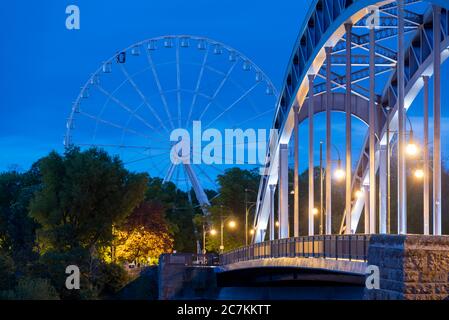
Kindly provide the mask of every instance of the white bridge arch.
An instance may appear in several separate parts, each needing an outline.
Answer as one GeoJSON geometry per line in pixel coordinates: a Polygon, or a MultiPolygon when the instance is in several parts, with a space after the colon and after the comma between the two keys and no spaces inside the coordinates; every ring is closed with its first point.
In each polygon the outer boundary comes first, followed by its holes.
{"type": "MultiPolygon", "coordinates": [[[[279,238],[290,237],[288,225],[288,181],[285,181],[286,173],[287,154],[283,151],[291,138],[299,119],[295,109],[302,118],[315,114],[315,110],[309,110],[308,116],[305,107],[307,97],[320,101],[317,105],[322,108],[325,100],[329,106],[335,90],[345,90],[346,96],[356,96],[368,102],[368,120],[376,118],[377,123],[370,126],[372,139],[367,139],[353,176],[346,189],[352,198],[352,186],[356,178],[373,190],[376,183],[369,183],[379,169],[380,159],[386,155],[381,148],[390,141],[391,135],[387,138],[387,131],[398,130],[402,138],[405,133],[405,113],[424,86],[425,80],[433,74],[435,83],[434,94],[440,95],[440,67],[449,55],[449,3],[443,0],[421,1],[414,0],[386,1],[364,0],[314,0],[302,27],[288,67],[272,127],[279,130],[279,139],[270,143],[272,159],[267,175],[261,179],[256,209],[254,242],[264,241],[269,219],[273,220],[273,200],[270,186],[277,185],[279,189],[279,219],[280,225],[279,238]],[[378,29],[368,28],[367,19],[373,12],[374,5],[380,11],[378,29]],[[376,94],[374,79],[390,72],[381,94],[376,94]],[[378,43],[398,38],[396,50],[378,43]],[[345,66],[345,75],[334,75],[332,65],[345,66]],[[354,57],[352,51],[361,49],[367,54],[354,57]],[[428,4],[422,12],[413,10],[421,4],[428,4]],[[360,81],[370,81],[369,89],[359,85],[360,81]],[[368,30],[368,33],[352,32],[355,28],[368,30]],[[325,79],[325,83],[315,84],[315,79],[325,79]],[[354,72],[351,67],[357,64],[360,68],[354,72]],[[385,112],[386,106],[391,109],[390,113],[385,112]],[[409,37],[410,41],[404,42],[405,36],[409,37]],[[312,85],[314,90],[308,90],[312,85]]],[[[351,233],[357,229],[365,202],[361,199],[351,199],[347,197],[345,217],[340,232],[351,233]],[[346,221],[351,221],[350,228],[345,227],[346,221]]],[[[368,223],[364,233],[375,233],[377,214],[379,218],[378,232],[385,233],[385,197],[379,203],[380,211],[375,210],[376,196],[370,191],[368,223]]],[[[400,166],[399,207],[399,233],[406,233],[405,176],[405,167],[400,166]]],[[[441,234],[441,183],[436,185],[434,216],[434,234],[441,234]]],[[[435,134],[439,143],[434,148],[436,163],[442,157],[438,129],[435,134]]],[[[297,237],[298,207],[295,199],[295,225],[293,235],[297,237]]],[[[315,234],[310,222],[313,217],[309,199],[309,235],[315,234]]],[[[441,179],[441,169],[439,165],[434,170],[434,177],[441,179]]],[[[441,110],[440,99],[436,99],[435,111],[441,110]]],[[[381,193],[386,183],[381,178],[381,193]]],[[[440,117],[438,113],[435,124],[439,126],[440,117]]],[[[350,110],[352,103],[346,103],[346,110],[350,110]]],[[[331,214],[327,214],[327,220],[329,224],[331,214]]],[[[425,225],[425,234],[430,227],[425,225]]],[[[331,233],[329,228],[325,233],[331,233]]]]}

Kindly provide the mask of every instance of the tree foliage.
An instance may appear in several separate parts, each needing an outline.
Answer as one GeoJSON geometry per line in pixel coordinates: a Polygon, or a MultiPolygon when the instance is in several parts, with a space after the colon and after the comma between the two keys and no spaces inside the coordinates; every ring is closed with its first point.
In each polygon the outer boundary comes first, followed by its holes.
{"type": "Polygon", "coordinates": [[[164,217],[164,213],[162,205],[158,203],[144,202],[129,216],[124,224],[117,228],[115,232],[116,240],[114,240],[115,258],[119,261],[126,262],[149,263],[147,262],[157,261],[158,257],[163,253],[172,252],[173,240],[170,234],[168,225],[164,217]]]}
{"type": "Polygon", "coordinates": [[[210,215],[205,222],[202,215],[198,215],[196,219],[197,229],[202,233],[202,224],[206,223],[209,229],[214,229],[218,232],[213,236],[209,231],[206,242],[206,247],[208,251],[218,252],[221,242],[221,221],[223,216],[224,225],[223,240],[225,250],[233,249],[241,246],[245,244],[245,221],[246,217],[245,198],[245,189],[249,189],[246,194],[248,203],[249,214],[248,219],[248,229],[251,228],[254,215],[254,206],[252,205],[256,200],[257,193],[260,176],[256,170],[249,171],[238,168],[232,168],[227,170],[222,174],[217,176],[217,180],[220,187],[218,191],[219,195],[214,200],[210,209],[210,215]],[[230,228],[228,224],[232,220],[236,222],[236,228],[230,228]]]}
{"type": "Polygon", "coordinates": [[[129,173],[117,157],[112,158],[105,152],[94,148],[82,152],[77,148],[71,148],[62,156],[54,152],[41,160],[39,165],[42,177],[42,187],[36,194],[31,204],[31,215],[40,225],[39,238],[45,249],[68,250],[78,247],[90,247],[98,243],[108,243],[112,237],[111,228],[112,224],[122,222],[143,199],[147,181],[146,175],[129,173]]]}
{"type": "Polygon", "coordinates": [[[0,299],[11,300],[59,300],[60,298],[57,292],[48,279],[36,278],[25,277],[20,279],[19,280],[17,286],[13,290],[9,290],[0,292],[0,299]]]}
{"type": "Polygon", "coordinates": [[[37,225],[35,221],[29,217],[29,212],[28,208],[35,191],[40,187],[40,175],[36,164],[27,173],[20,173],[16,171],[7,172],[0,174],[0,249],[6,252],[19,262],[20,266],[24,265],[35,257],[33,250],[35,246],[35,232],[37,225]]]}
{"type": "MultiPolygon", "coordinates": [[[[168,225],[168,231],[172,236],[174,241],[173,245],[173,249],[179,252],[195,252],[195,239],[194,221],[195,210],[194,208],[195,202],[191,203],[189,199],[189,193],[181,191],[172,182],[164,183],[162,179],[155,177],[157,178],[149,178],[148,188],[145,197],[146,201],[150,202],[154,205],[159,204],[162,208],[164,212],[164,216],[168,225]]],[[[190,195],[190,199],[194,200],[194,196],[190,195]]]]}

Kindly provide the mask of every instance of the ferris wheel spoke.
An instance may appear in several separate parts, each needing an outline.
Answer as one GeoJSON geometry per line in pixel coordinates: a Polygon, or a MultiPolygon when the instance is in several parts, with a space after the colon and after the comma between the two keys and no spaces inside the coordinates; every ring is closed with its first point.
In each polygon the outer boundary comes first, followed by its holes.
{"type": "Polygon", "coordinates": [[[210,100],[201,114],[199,118],[200,121],[204,115],[212,104],[213,102],[221,91],[224,85],[229,78],[232,72],[237,64],[238,60],[236,58],[236,60],[231,66],[226,73],[224,77],[212,96],[211,100],[210,100]]]}
{"type": "Polygon", "coordinates": [[[125,162],[125,166],[126,165],[139,162],[146,160],[151,159],[165,155],[166,154],[159,154],[155,155],[149,155],[141,158],[135,159],[125,162]]]}
{"type": "Polygon", "coordinates": [[[168,133],[169,133],[169,131],[164,124],[162,120],[157,113],[146,97],[129,74],[123,64],[121,64],[121,69],[128,81],[133,87],[145,104],[154,116],[164,130],[168,133]]]}
{"type": "Polygon", "coordinates": [[[272,114],[273,111],[270,109],[266,111],[258,114],[255,116],[245,120],[246,121],[239,122],[241,123],[236,124],[236,127],[239,127],[244,124],[258,119],[269,114],[272,114]]]}
{"type": "Polygon", "coordinates": [[[259,83],[258,82],[255,84],[230,105],[221,113],[210,122],[209,123],[206,127],[206,129],[210,127],[213,123],[223,116],[225,113],[231,109],[246,97],[257,87],[259,83]]]}
{"type": "Polygon", "coordinates": [[[192,115],[193,109],[197,99],[203,76],[208,57],[209,53],[209,47],[208,47],[204,55],[199,74],[196,84],[194,93],[191,104],[189,110],[187,121],[185,126],[187,127],[192,115]]]}
{"type": "Polygon", "coordinates": [[[175,184],[178,185],[179,185],[179,173],[182,169],[181,170],[181,166],[176,166],[176,176],[175,180],[176,178],[175,182],[176,180],[175,184]]]}
{"type": "Polygon", "coordinates": [[[162,150],[166,151],[170,149],[171,148],[156,148],[148,146],[127,145],[123,144],[102,144],[84,143],[77,143],[77,145],[82,146],[100,147],[105,148],[109,148],[128,149],[133,149],[152,150],[162,150]]]}
{"type": "MultiPolygon", "coordinates": [[[[229,163],[233,163],[234,160],[231,158],[226,158],[225,156],[221,156],[223,157],[221,158],[229,163]]],[[[202,153],[201,151],[197,152],[193,151],[192,149],[191,152],[191,153],[195,155],[199,155],[197,156],[202,157],[202,153]]],[[[221,147],[227,145],[225,144],[221,144],[221,147]]],[[[211,165],[213,164],[208,164],[211,165]]]]}
{"type": "Polygon", "coordinates": [[[80,111],[80,114],[92,119],[98,122],[114,127],[118,129],[123,130],[136,135],[141,136],[147,139],[151,140],[153,139],[149,136],[140,132],[122,126],[114,123],[112,122],[98,117],[83,111],[80,111]]]}
{"type": "Polygon", "coordinates": [[[213,169],[215,169],[218,173],[222,174],[220,173],[223,173],[223,170],[222,170],[215,165],[210,164],[209,166],[213,169]]]}
{"type": "Polygon", "coordinates": [[[154,78],[159,92],[160,97],[163,103],[166,114],[170,123],[172,129],[174,129],[174,125],[172,119],[166,98],[165,97],[164,92],[161,85],[159,76],[149,50],[147,50],[146,53],[148,62],[150,65],[152,72],[154,78]]]}
{"type": "MultiPolygon", "coordinates": [[[[151,142],[159,142],[166,143],[167,141],[167,136],[163,136],[158,132],[154,132],[159,134],[160,138],[157,139],[152,137],[151,142]]],[[[123,130],[122,132],[122,136],[119,143],[124,144],[125,139],[126,135],[126,130],[123,130]]],[[[133,115],[130,115],[126,123],[127,124],[123,127],[127,129],[133,118],[133,115]]],[[[139,110],[140,106],[136,109],[136,113],[139,110]]]]}
{"type": "Polygon", "coordinates": [[[207,179],[211,182],[214,187],[218,188],[218,186],[216,182],[217,181],[215,181],[207,174],[203,168],[200,167],[202,166],[195,165],[195,167],[197,167],[206,179],[207,179]]]}
{"type": "Polygon", "coordinates": [[[181,128],[181,119],[182,115],[181,106],[181,83],[180,64],[180,60],[179,45],[177,45],[176,48],[176,73],[177,93],[177,101],[178,121],[178,127],[181,128]]]}
{"type": "Polygon", "coordinates": [[[156,132],[160,132],[155,127],[150,124],[144,119],[139,115],[137,114],[130,108],[122,102],[112,94],[103,88],[99,85],[96,85],[96,86],[100,92],[101,92],[105,95],[111,100],[122,108],[133,116],[140,121],[146,126],[152,130],[156,132]]]}
{"type": "Polygon", "coordinates": [[[190,197],[192,186],[191,188],[190,179],[189,180],[188,175],[184,165],[182,167],[183,169],[185,185],[186,185],[186,189],[188,193],[189,200],[191,203],[191,195],[190,197]]]}
{"type": "Polygon", "coordinates": [[[176,168],[176,165],[172,163],[170,163],[168,170],[165,176],[163,181],[164,183],[167,182],[171,181],[173,173],[176,168]]]}
{"type": "Polygon", "coordinates": [[[155,169],[156,173],[157,174],[152,176],[155,177],[159,177],[163,179],[164,175],[163,173],[165,172],[168,167],[169,166],[165,166],[161,168],[161,167],[157,165],[161,163],[160,162],[152,161],[151,163],[153,168],[155,169]]]}

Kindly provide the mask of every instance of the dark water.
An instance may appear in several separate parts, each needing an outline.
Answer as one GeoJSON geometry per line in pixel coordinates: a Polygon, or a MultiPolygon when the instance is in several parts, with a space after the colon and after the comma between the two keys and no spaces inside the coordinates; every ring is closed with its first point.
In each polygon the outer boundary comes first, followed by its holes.
{"type": "Polygon", "coordinates": [[[363,298],[363,294],[364,288],[359,286],[302,286],[300,287],[226,287],[220,288],[216,299],[221,300],[251,300],[255,299],[260,300],[359,300],[363,298]]]}

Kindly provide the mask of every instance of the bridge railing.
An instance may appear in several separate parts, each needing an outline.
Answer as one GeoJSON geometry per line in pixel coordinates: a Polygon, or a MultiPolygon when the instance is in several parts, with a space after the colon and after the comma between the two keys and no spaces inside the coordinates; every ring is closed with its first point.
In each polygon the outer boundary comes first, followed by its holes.
{"type": "Polygon", "coordinates": [[[324,258],[367,261],[367,257],[369,241],[369,235],[319,235],[315,236],[306,236],[293,238],[279,239],[250,245],[233,250],[220,255],[220,264],[225,265],[243,261],[272,258],[281,258],[283,257],[324,258]]]}

